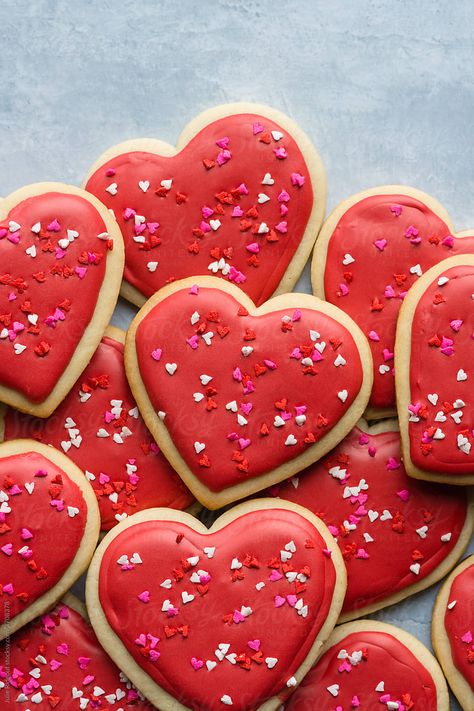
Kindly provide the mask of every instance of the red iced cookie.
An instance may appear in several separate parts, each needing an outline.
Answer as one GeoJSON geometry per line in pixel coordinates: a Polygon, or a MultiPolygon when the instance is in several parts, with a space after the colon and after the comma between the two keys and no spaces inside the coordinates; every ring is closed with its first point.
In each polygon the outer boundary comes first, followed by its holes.
{"type": "Polygon", "coordinates": [[[401,311],[397,333],[396,349],[397,367],[396,375],[398,408],[401,427],[404,460],[408,474],[417,478],[456,484],[474,484],[474,321],[474,256],[465,255],[451,258],[430,269],[411,291],[401,311]]]}
{"type": "Polygon", "coordinates": [[[209,530],[192,516],[162,508],[138,513],[108,533],[96,553],[88,573],[86,596],[90,618],[100,642],[147,698],[161,709],[185,709],[219,711],[228,704],[238,711],[249,709],[274,709],[310,668],[338,618],[345,590],[345,572],[340,553],[325,526],[307,510],[290,504],[265,500],[243,504],[224,514],[209,530]]]}
{"type": "Polygon", "coordinates": [[[347,312],[358,324],[369,340],[374,364],[374,384],[369,405],[373,415],[393,414],[395,405],[395,388],[393,376],[393,356],[396,326],[399,310],[407,291],[428,268],[446,258],[462,252],[474,252],[474,236],[472,232],[455,234],[450,218],[444,208],[430,196],[407,186],[380,186],[355,195],[342,202],[327,219],[317,240],[312,267],[313,292],[347,312]]]}
{"type": "Polygon", "coordinates": [[[0,445],[0,639],[4,638],[46,610],[67,591],[88,565],[96,544],[99,532],[99,513],[94,493],[78,468],[60,452],[31,440],[17,440],[0,445]]]}
{"type": "Polygon", "coordinates": [[[136,511],[157,506],[185,509],[194,499],[162,454],[146,428],[133,399],[124,371],[123,354],[124,332],[110,326],[92,359],[67,397],[49,418],[45,420],[21,414],[8,408],[4,416],[4,440],[31,437],[62,450],[85,472],[86,477],[96,492],[99,503],[102,530],[108,530],[119,521],[136,511]]]}
{"type": "Polygon", "coordinates": [[[473,601],[474,579],[474,556],[470,556],[461,563],[451,574],[439,592],[433,612],[432,629],[432,638],[435,651],[450,685],[457,697],[464,711],[471,711],[474,707],[474,616],[473,601]]]}
{"type": "Polygon", "coordinates": [[[324,647],[323,654],[316,665],[306,676],[285,707],[287,711],[349,711],[359,708],[364,711],[378,711],[382,709],[389,711],[447,711],[449,707],[448,690],[441,669],[428,649],[412,635],[394,626],[370,620],[362,620],[337,627],[324,647]]]}
{"type": "Polygon", "coordinates": [[[325,458],[281,485],[272,488],[270,493],[305,506],[322,519],[336,538],[345,561],[348,575],[348,585],[341,618],[345,621],[370,613],[432,585],[446,574],[461,555],[470,540],[473,526],[474,512],[469,491],[445,486],[434,487],[407,477],[400,455],[400,437],[396,420],[384,421],[370,428],[362,419],[346,438],[325,458]]]}
{"type": "Polygon", "coordinates": [[[0,644],[0,695],[2,711],[13,711],[26,708],[27,703],[33,704],[32,708],[44,709],[73,710],[104,708],[117,711],[152,711],[153,707],[144,699],[102,649],[91,627],[86,620],[84,606],[71,595],[67,595],[64,601],[44,615],[20,630],[6,643],[0,644]],[[8,654],[8,668],[5,663],[8,654]]]}
{"type": "Polygon", "coordinates": [[[211,277],[201,277],[172,284],[151,298],[134,319],[127,334],[125,361],[128,379],[144,420],[165,454],[199,501],[211,508],[216,508],[286,478],[323,455],[342,438],[358,419],[367,403],[371,385],[371,363],[368,345],[356,325],[339,309],[306,294],[287,294],[275,298],[258,308],[236,287],[211,277]]]}
{"type": "Polygon", "coordinates": [[[326,187],[324,170],[320,158],[303,132],[288,117],[270,108],[252,104],[232,104],[211,109],[197,117],[183,131],[176,148],[161,141],[146,139],[132,140],[114,147],[101,156],[94,166],[86,182],[86,188],[112,209],[122,231],[126,246],[124,297],[139,305],[169,282],[190,276],[214,274],[239,285],[258,305],[274,294],[292,289],[308,257],[324,216],[326,187]]]}
{"type": "Polygon", "coordinates": [[[0,201],[0,400],[23,411],[43,417],[48,416],[65,396],[90,359],[102,336],[114,308],[119,290],[123,265],[123,242],[119,229],[107,210],[97,199],[80,189],[58,183],[39,183],[21,189],[0,201]]]}

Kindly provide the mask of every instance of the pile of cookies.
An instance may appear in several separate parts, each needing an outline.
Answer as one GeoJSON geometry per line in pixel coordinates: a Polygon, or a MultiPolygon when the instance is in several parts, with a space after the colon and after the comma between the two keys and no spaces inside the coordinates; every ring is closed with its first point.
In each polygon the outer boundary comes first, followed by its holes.
{"type": "Polygon", "coordinates": [[[456,234],[445,209],[429,196],[406,186],[380,186],[346,199],[325,221],[325,175],[322,162],[306,136],[288,117],[261,105],[239,104],[214,108],[190,122],[176,148],[157,140],[133,140],[108,150],[93,166],[82,189],[53,182],[27,186],[0,201],[0,536],[0,707],[1,711],[139,709],[218,711],[229,705],[238,711],[284,707],[290,711],[446,711],[449,707],[447,680],[465,711],[474,710],[474,557],[457,565],[473,532],[474,432],[474,232],[456,234]],[[453,570],[439,593],[433,616],[433,643],[439,661],[407,631],[362,617],[435,584],[453,570]],[[126,333],[108,325],[120,293],[139,309],[126,333]],[[291,292],[312,250],[312,295],[291,292]],[[68,591],[86,570],[86,607],[68,591]]]}

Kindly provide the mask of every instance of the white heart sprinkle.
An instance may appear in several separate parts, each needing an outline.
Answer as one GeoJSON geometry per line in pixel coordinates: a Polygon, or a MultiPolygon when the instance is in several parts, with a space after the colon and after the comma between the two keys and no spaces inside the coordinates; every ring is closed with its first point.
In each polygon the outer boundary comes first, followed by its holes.
{"type": "Polygon", "coordinates": [[[198,441],[195,441],[194,443],[194,447],[196,454],[200,454],[206,447],[206,445],[205,444],[198,441]]]}
{"type": "Polygon", "coordinates": [[[341,401],[341,402],[345,403],[348,397],[348,391],[345,389],[338,392],[338,397],[341,401]]]}
{"type": "Polygon", "coordinates": [[[146,193],[149,188],[150,184],[151,183],[147,180],[142,180],[144,181],[139,181],[138,185],[141,190],[145,193],[146,193]]]}
{"type": "Polygon", "coordinates": [[[170,376],[174,375],[177,369],[177,364],[175,363],[166,363],[165,366],[166,371],[167,371],[170,376]]]}

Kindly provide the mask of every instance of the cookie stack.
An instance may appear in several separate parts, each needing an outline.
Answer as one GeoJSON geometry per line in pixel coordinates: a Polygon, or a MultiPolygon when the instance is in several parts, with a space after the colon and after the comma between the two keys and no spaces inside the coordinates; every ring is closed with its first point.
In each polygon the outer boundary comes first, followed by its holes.
{"type": "MultiPolygon", "coordinates": [[[[470,484],[474,483],[474,233],[455,233],[444,207],[422,192],[401,185],[376,187],[345,200],[325,221],[325,174],[321,160],[306,136],[288,117],[266,106],[239,104],[214,108],[192,121],[175,147],[156,140],[133,140],[110,149],[95,163],[82,189],[57,183],[30,185],[0,201],[0,515],[0,708],[7,710],[143,709],[217,711],[228,705],[239,711],[285,707],[294,711],[371,711],[447,711],[450,699],[441,666],[420,642],[403,630],[362,617],[424,589],[450,573],[471,540],[474,518],[470,484]],[[126,333],[108,324],[120,293],[139,309],[126,333]],[[313,248],[312,295],[291,292],[313,248]],[[86,607],[68,591],[86,570],[86,607]]],[[[474,559],[466,559],[442,586],[433,615],[433,643],[444,673],[465,711],[474,710],[474,559]]]]}

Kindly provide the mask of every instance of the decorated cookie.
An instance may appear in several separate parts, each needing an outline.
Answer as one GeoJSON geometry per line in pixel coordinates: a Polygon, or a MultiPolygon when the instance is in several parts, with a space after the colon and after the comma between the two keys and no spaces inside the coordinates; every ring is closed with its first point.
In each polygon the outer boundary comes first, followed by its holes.
{"type": "Polygon", "coordinates": [[[109,326],[92,359],[69,394],[48,420],[38,419],[8,408],[4,416],[4,440],[31,437],[62,450],[82,469],[95,490],[99,503],[102,530],[107,530],[127,516],[141,509],[162,505],[183,510],[193,502],[192,496],[160,451],[144,424],[132,395],[124,373],[123,356],[124,331],[109,326]]]}
{"type": "Polygon", "coordinates": [[[474,232],[453,234],[454,229],[444,208],[431,197],[410,187],[393,185],[377,187],[357,194],[342,202],[327,219],[319,236],[313,258],[312,277],[314,293],[343,309],[356,321],[369,340],[374,363],[374,384],[369,405],[370,417],[384,416],[395,413],[395,390],[393,373],[395,332],[399,309],[408,290],[428,268],[446,258],[462,252],[474,252],[474,232]]]}
{"type": "Polygon", "coordinates": [[[397,368],[396,373],[397,399],[405,465],[409,475],[419,478],[456,484],[474,484],[474,338],[472,317],[474,309],[474,256],[465,255],[452,258],[430,269],[410,292],[401,311],[397,331],[396,350],[397,368]]]}
{"type": "Polygon", "coordinates": [[[355,324],[337,308],[306,294],[289,294],[274,298],[258,308],[235,286],[212,277],[201,277],[171,284],[151,298],[134,319],[127,334],[125,361],[131,387],[147,426],[171,463],[200,502],[211,508],[217,508],[285,478],[313,462],[338,443],[360,416],[367,402],[371,386],[370,352],[366,341],[355,324]]]}
{"type": "Polygon", "coordinates": [[[28,622],[51,607],[71,586],[86,568],[96,545],[99,532],[99,513],[94,493],[81,472],[66,456],[54,449],[31,440],[17,440],[0,445],[0,639],[7,637],[28,622]]]}
{"type": "Polygon", "coordinates": [[[134,687],[103,650],[86,618],[86,612],[82,603],[71,595],[67,595],[62,602],[45,614],[21,629],[6,643],[0,644],[0,704],[3,711],[23,711],[30,703],[32,709],[55,709],[69,711],[105,708],[118,711],[152,711],[152,707],[134,687]]]}
{"type": "Polygon", "coordinates": [[[337,627],[324,647],[322,656],[314,668],[308,674],[285,706],[286,711],[352,711],[357,708],[366,711],[378,711],[382,709],[389,711],[449,711],[449,698],[447,686],[440,667],[428,649],[417,639],[405,631],[394,626],[370,620],[362,620],[337,627]]]}
{"type": "Polygon", "coordinates": [[[86,181],[86,188],[112,210],[122,231],[126,247],[126,264],[122,294],[138,306],[169,282],[196,275],[215,275],[240,286],[257,305],[277,293],[284,293],[293,287],[308,257],[319,230],[325,211],[325,174],[320,158],[304,133],[287,116],[267,107],[243,103],[216,107],[195,118],[184,130],[176,148],[161,141],[146,139],[132,140],[111,148],[94,165],[86,181]]]}
{"type": "Polygon", "coordinates": [[[90,359],[100,340],[114,308],[120,286],[123,264],[123,241],[119,229],[106,208],[93,196],[80,189],[58,183],[40,183],[22,188],[0,202],[0,400],[22,411],[42,417],[48,417],[65,396],[90,359]]]}
{"type": "Polygon", "coordinates": [[[325,525],[304,508],[288,503],[266,499],[243,504],[225,513],[209,529],[190,515],[168,509],[154,509],[135,514],[107,534],[93,558],[86,583],[86,598],[91,621],[102,646],[139,689],[161,711],[188,709],[218,711],[228,705],[240,711],[248,709],[276,709],[288,692],[294,688],[310,668],[338,618],[346,586],[345,571],[340,553],[325,525]]]}
{"type": "Polygon", "coordinates": [[[474,707],[474,614],[473,601],[474,579],[474,556],[470,556],[461,563],[450,575],[439,592],[433,611],[432,628],[432,639],[434,648],[450,686],[458,699],[464,711],[471,711],[474,707]]]}
{"type": "Polygon", "coordinates": [[[339,544],[347,569],[348,583],[341,619],[345,621],[364,615],[396,602],[435,583],[449,571],[466,548],[473,530],[474,510],[469,490],[445,486],[433,487],[424,482],[418,482],[408,477],[401,460],[398,425],[396,421],[384,421],[370,427],[362,419],[343,441],[323,459],[289,480],[270,489],[271,494],[307,507],[324,521],[339,544]]]}

